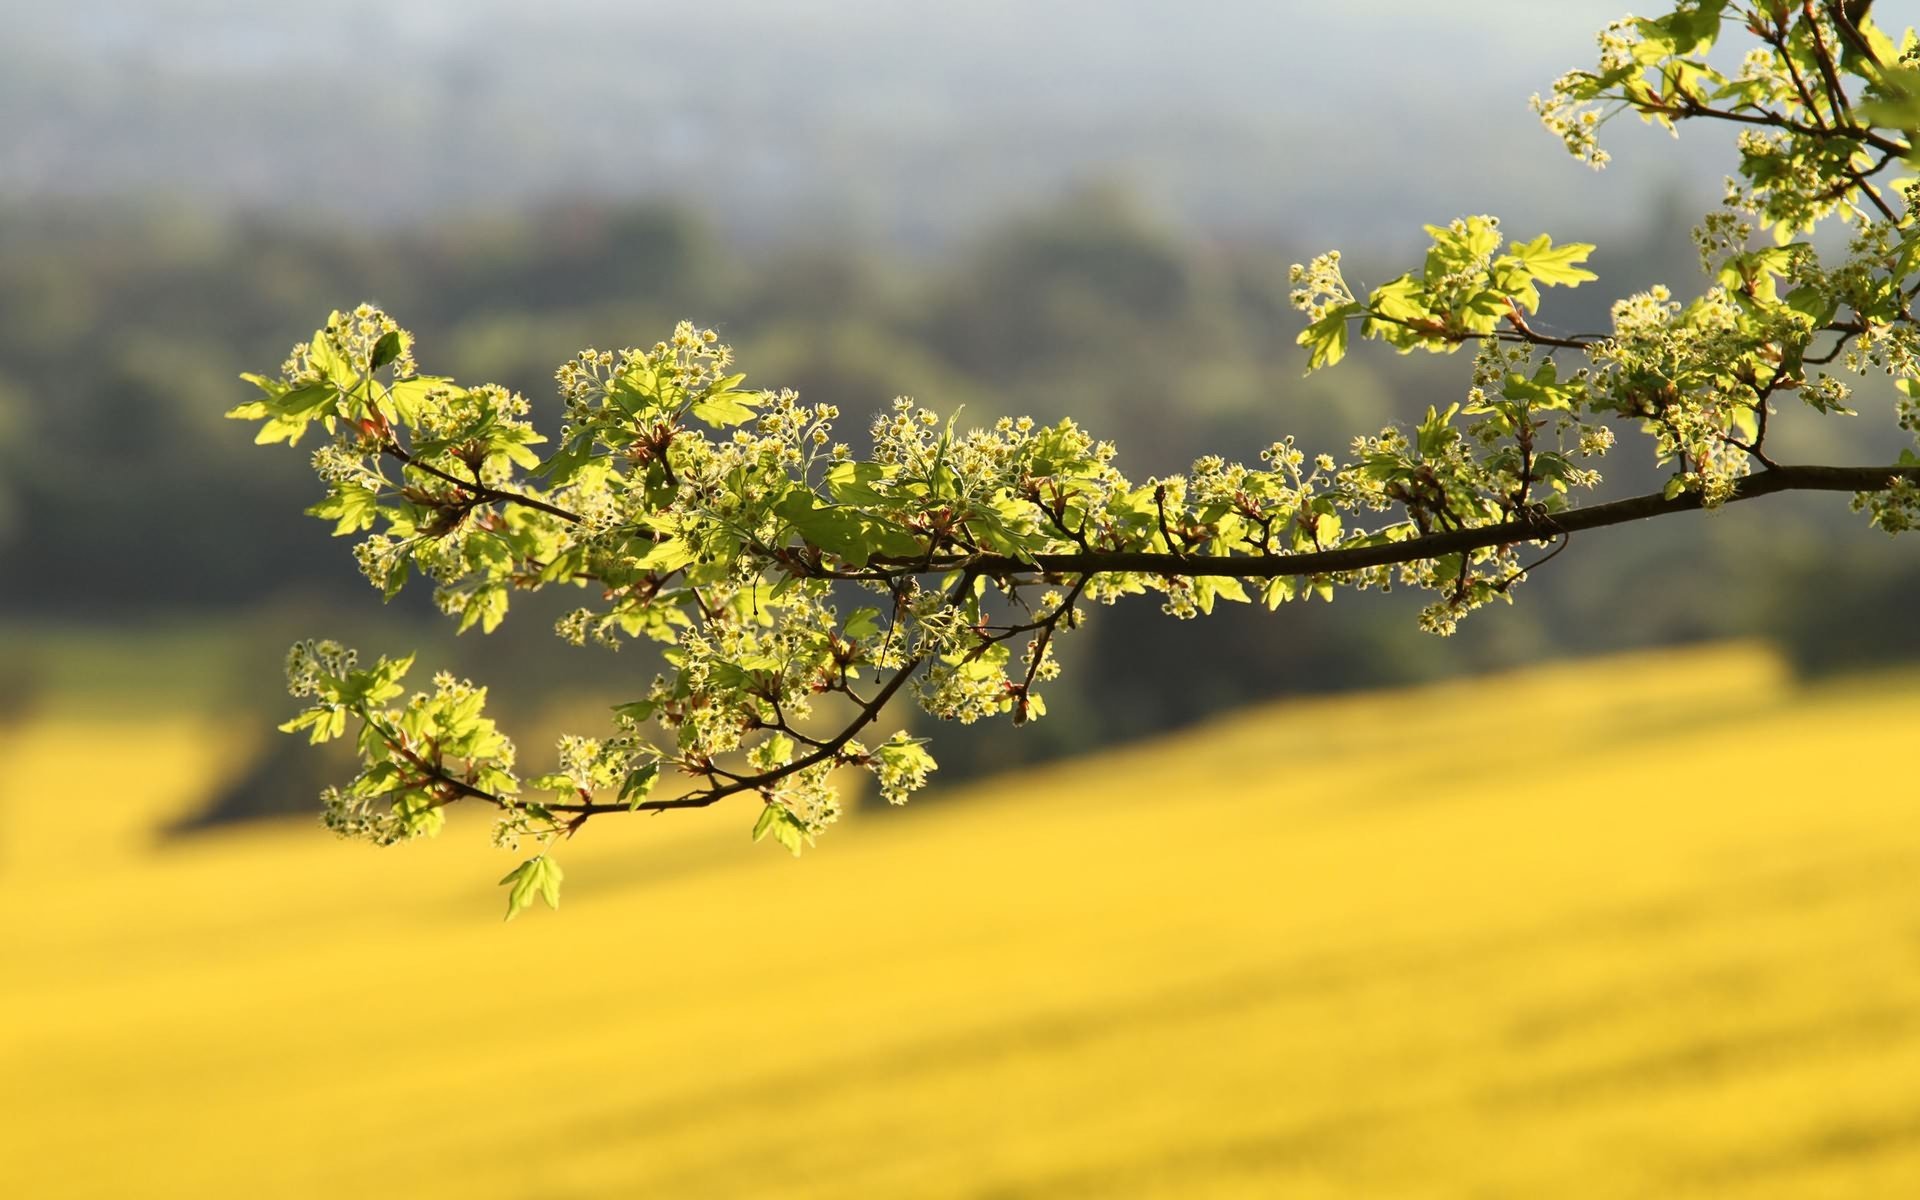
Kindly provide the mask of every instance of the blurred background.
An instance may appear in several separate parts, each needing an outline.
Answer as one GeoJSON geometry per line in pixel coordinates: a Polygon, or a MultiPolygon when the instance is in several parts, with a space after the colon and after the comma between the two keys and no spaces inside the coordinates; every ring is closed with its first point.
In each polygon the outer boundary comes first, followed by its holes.
{"type": "MultiPolygon", "coordinates": [[[[1886,1054],[1911,1019],[1880,1012],[1865,1043],[1835,997],[1911,989],[1920,911],[1898,885],[1911,739],[1919,557],[1821,496],[1597,534],[1447,641],[1415,631],[1415,596],[1367,596],[1176,624],[1149,603],[1103,611],[1069,642],[1044,722],[933,730],[942,783],[909,813],[854,815],[845,861],[771,862],[727,813],[605,834],[561,914],[498,930],[478,828],[387,857],[329,842],[304,815],[340,762],[270,735],[286,708],[277,666],[289,640],[328,635],[480,680],[535,765],[558,728],[586,730],[647,662],[562,646],[536,603],[491,638],[454,638],[420,593],[383,606],[305,507],[318,496],[303,453],[259,449],[223,412],[335,308],[373,299],[418,333],[424,369],[519,388],[553,424],[552,368],[582,346],[649,344],[683,317],[720,329],[754,381],[840,404],[850,434],[899,393],[984,423],[1003,413],[1080,419],[1140,478],[1294,434],[1311,453],[1460,396],[1467,361],[1363,352],[1306,380],[1286,267],[1339,246],[1358,285],[1411,267],[1426,223],[1489,211],[1513,234],[1595,242],[1600,283],[1548,300],[1549,328],[1601,330],[1610,300],[1656,281],[1698,290],[1689,226],[1715,202],[1733,151],[1715,130],[1610,129],[1615,166],[1595,176],[1535,125],[1525,98],[1590,58],[1614,3],[879,3],[340,0],[325,6],[219,0],[0,0],[0,893],[29,914],[1,973],[22,1094],[3,1100],[39,1194],[121,1194],[143,1161],[43,1149],[58,1116],[119,1100],[120,1127],[201,1194],[448,1187],[464,1151],[447,1130],[375,1152],[380,1116],[552,1067],[558,1085],[499,1102],[543,1131],[467,1194],[1090,1194],[1296,1189],[1534,1194],[1654,1135],[1573,1085],[1516,1083],[1537,1062],[1524,1035],[1469,1048],[1399,1011],[1491,1011],[1581,1030],[1590,1074],[1641,1061],[1673,1107],[1617,1192],[1909,1178],[1915,1123],[1860,1113],[1832,1125],[1831,1088],[1880,1095],[1838,1051],[1886,1054]],[[1725,1012],[1773,986],[1794,1017],[1756,1016],[1759,1046],[1814,1047],[1768,1112],[1807,1118],[1748,1143],[1749,1118],[1699,1100],[1734,1088],[1725,1012]],[[1479,889],[1543,885],[1515,829],[1560,846],[1619,821],[1619,867],[1539,895],[1538,929],[1479,889]],[[1419,749],[1461,703],[1523,719],[1578,694],[1584,707],[1539,745],[1419,749]],[[1769,943],[1710,885],[1725,868],[1785,922],[1827,895],[1835,924],[1769,943]],[[1706,805],[1694,858],[1633,859],[1671,830],[1662,795],[1706,805]],[[1488,1129],[1524,1117],[1559,1157],[1502,1173],[1488,1129]],[[1639,743],[1662,723],[1766,738],[1771,792],[1757,794],[1753,742],[1639,743]],[[1621,778],[1579,785],[1578,829],[1540,816],[1569,760],[1621,778]],[[1490,1090],[1420,1100],[1423,1045],[1490,1090]],[[974,1159],[895,1126],[907,1111],[969,1131],[974,1159]],[[1151,779],[1186,815],[1100,818],[1151,779]],[[1441,681],[1630,650],[1640,658],[1472,684],[1441,681]],[[1440,778],[1455,806],[1413,814],[1377,804],[1440,778]],[[1465,944],[1500,947],[1494,983],[1462,984],[1465,944]],[[1686,1158],[1689,1111],[1715,1133],[1714,1172],[1686,1158]],[[688,1037],[619,1042],[658,1005],[688,1037]],[[1854,946],[1830,992],[1793,990],[1843,944],[1854,946]],[[316,1039],[365,1037],[381,1068],[329,1057],[316,1039]],[[1773,838],[1736,863],[1713,838],[1730,824],[1773,838]],[[1315,1103],[1375,1068],[1383,1090],[1362,1104],[1315,1103]],[[1639,1027],[1645,1006],[1673,1005],[1705,1024],[1639,1027]],[[1851,722],[1847,746],[1813,740],[1813,714],[1851,722]],[[1320,1072],[1288,1079],[1277,1032],[1320,1072]],[[1875,720],[1820,708],[1867,694],[1875,720]],[[1357,921],[1378,945],[1325,940],[1357,921]]],[[[1900,442],[1873,383],[1853,419],[1780,423],[1784,458],[1874,462],[1900,442]]],[[[1607,474],[1620,495],[1659,478],[1630,438],[1607,474]]]]}

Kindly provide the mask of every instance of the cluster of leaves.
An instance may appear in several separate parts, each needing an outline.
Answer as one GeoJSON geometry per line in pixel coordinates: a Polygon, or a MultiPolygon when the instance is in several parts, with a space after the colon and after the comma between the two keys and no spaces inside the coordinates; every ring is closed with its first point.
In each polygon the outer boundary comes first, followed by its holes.
{"type": "Polygon", "coordinates": [[[295,442],[316,423],[328,437],[312,460],[329,493],[311,511],[356,541],[361,571],[389,597],[419,573],[461,628],[494,629],[519,593],[560,586],[584,593],[557,631],[573,643],[656,642],[664,668],[598,738],[563,737],[556,771],[522,780],[510,745],[483,714],[485,691],[443,675],[402,702],[408,658],[361,669],[331,643],[297,646],[288,665],[293,691],[313,703],[287,726],[324,741],[356,722],[363,772],[325,799],[329,825],[384,844],[435,831],[455,800],[492,806],[500,845],[536,840],[542,849],[509,875],[509,916],[560,887],[551,847],[599,813],[702,807],[741,794],[761,805],[752,831],[798,853],[841,814],[836,771],[865,771],[893,804],[922,787],[935,762],[918,739],[869,733],[903,690],[936,718],[1041,717],[1058,635],[1079,625],[1086,606],[1152,592],[1176,618],[1208,613],[1220,601],[1277,605],[1353,588],[1419,587],[1433,594],[1420,622],[1439,634],[1524,580],[1528,546],[1556,553],[1576,530],[1799,487],[1847,490],[1890,532],[1913,523],[1920,457],[1881,468],[1783,467],[1767,455],[1773,400],[1797,394],[1812,413],[1844,412],[1850,386],[1818,367],[1889,372],[1904,392],[1902,421],[1920,429],[1920,324],[1909,310],[1920,238],[1907,187],[1873,182],[1888,164],[1912,157],[1910,133],[1869,123],[1909,112],[1915,36],[1894,47],[1859,4],[1758,4],[1739,14],[1760,43],[1732,78],[1704,62],[1731,5],[1686,3],[1665,18],[1618,23],[1603,34],[1601,69],[1563,77],[1542,115],[1584,160],[1602,162],[1592,131],[1617,110],[1666,123],[1709,117],[1743,125],[1741,179],[1697,233],[1712,285],[1688,304],[1659,287],[1618,302],[1609,332],[1560,336],[1534,328],[1544,289],[1589,283],[1588,244],[1505,240],[1489,215],[1433,226],[1424,266],[1358,296],[1333,251],[1293,270],[1311,370],[1338,363],[1354,331],[1404,352],[1477,349],[1464,400],[1354,441],[1344,462],[1276,440],[1254,465],[1202,457],[1186,475],[1131,481],[1115,465],[1115,449],[1077,427],[1010,417],[970,430],[903,397],[873,422],[865,454],[835,437],[836,407],[747,386],[717,334],[685,323],[653,347],[583,351],[556,372],[565,417],[546,459],[522,396],[418,373],[411,336],[375,307],[334,314],[234,416],[261,421],[260,442],[295,442]],[[1673,476],[1662,495],[1575,508],[1621,428],[1638,426],[1673,476]],[[1854,226],[1847,255],[1831,264],[1795,236],[1832,215],[1854,226]]]}

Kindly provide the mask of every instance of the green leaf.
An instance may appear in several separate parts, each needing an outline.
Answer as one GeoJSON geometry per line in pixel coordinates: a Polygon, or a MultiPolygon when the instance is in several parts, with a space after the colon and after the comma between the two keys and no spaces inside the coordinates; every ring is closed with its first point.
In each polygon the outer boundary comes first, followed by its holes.
{"type": "Polygon", "coordinates": [[[1277,577],[1267,580],[1262,588],[1262,599],[1270,610],[1278,609],[1279,605],[1293,599],[1296,591],[1296,580],[1290,577],[1277,577]]]}
{"type": "Polygon", "coordinates": [[[1295,343],[1309,348],[1309,372],[1337,364],[1345,355],[1349,340],[1348,319],[1364,314],[1365,309],[1356,302],[1336,307],[1299,334],[1295,343]]]}
{"type": "Polygon", "coordinates": [[[619,795],[620,800],[627,803],[630,810],[635,809],[648,798],[657,780],[659,772],[659,763],[650,763],[628,773],[622,785],[619,795]]]}
{"type": "Polygon", "coordinates": [[[510,601],[509,587],[505,582],[494,581],[475,587],[467,596],[461,607],[456,632],[463,633],[477,623],[481,626],[483,633],[491,633],[501,624],[508,612],[510,601]]]}
{"type": "Polygon", "coordinates": [[[1704,52],[1713,45],[1720,31],[1721,16],[1728,0],[1681,0],[1674,12],[1657,19],[1640,19],[1635,24],[1643,40],[1635,47],[1635,56],[1640,62],[1652,64],[1675,55],[1690,55],[1704,52]]]}
{"type": "Polygon", "coordinates": [[[850,638],[870,637],[881,629],[881,612],[878,608],[862,607],[850,614],[843,626],[843,632],[850,638]]]}
{"type": "Polygon", "coordinates": [[[632,417],[638,418],[658,406],[659,398],[655,389],[657,383],[651,371],[636,371],[621,375],[608,386],[607,395],[621,411],[632,417]]]}
{"type": "Polygon", "coordinates": [[[542,865],[538,886],[543,899],[550,909],[558,910],[560,901],[560,890],[564,877],[563,871],[557,862],[543,855],[540,860],[542,865]]]}
{"type": "Polygon", "coordinates": [[[1837,313],[1840,301],[1838,296],[1828,290],[1807,285],[1802,285],[1789,291],[1784,298],[1786,305],[1793,310],[1807,316],[1815,327],[1826,325],[1837,313]]]}
{"type": "Polygon", "coordinates": [[[557,452],[534,473],[539,476],[545,476],[551,486],[557,486],[571,480],[594,456],[594,429],[585,427],[571,435],[557,452]]]}
{"type": "Polygon", "coordinates": [[[811,840],[805,826],[783,805],[776,802],[766,804],[752,831],[752,840],[758,842],[770,834],[775,840],[797,857],[801,854],[804,844],[811,840]]]}
{"type": "Polygon", "coordinates": [[[682,538],[670,538],[655,544],[635,565],[642,570],[663,573],[675,571],[696,561],[698,556],[696,550],[682,538]]]}
{"type": "Polygon", "coordinates": [[[1202,612],[1212,612],[1214,599],[1230,599],[1239,603],[1249,603],[1245,587],[1232,576],[1201,576],[1194,581],[1194,601],[1202,612]]]}
{"type": "Polygon", "coordinates": [[[612,709],[615,713],[636,721],[645,721],[651,719],[658,709],[657,702],[650,700],[638,700],[617,705],[612,709]]]}
{"type": "Polygon", "coordinates": [[[1430,288],[1438,287],[1448,277],[1466,272],[1484,264],[1499,247],[1500,238],[1496,224],[1486,216],[1472,216],[1458,222],[1458,230],[1452,226],[1426,225],[1425,230],[1434,240],[1425,261],[1424,278],[1430,288]]]}
{"type": "Polygon", "coordinates": [[[1510,253],[1523,262],[1535,281],[1546,285],[1571,287],[1599,278],[1596,274],[1580,266],[1597,247],[1591,244],[1573,242],[1554,247],[1548,234],[1543,234],[1524,244],[1515,241],[1510,247],[1510,253]]]}
{"type": "Polygon", "coordinates": [[[330,314],[326,328],[315,332],[308,345],[308,357],[310,365],[325,378],[342,388],[351,388],[358,382],[354,368],[337,352],[325,329],[333,329],[346,324],[348,320],[344,314],[335,311],[330,314]]]}
{"type": "Polygon", "coordinates": [[[382,335],[376,342],[369,355],[368,368],[369,372],[376,371],[397,360],[405,348],[405,340],[403,334],[396,329],[382,335]]]}
{"type": "Polygon", "coordinates": [[[1214,591],[1217,598],[1240,603],[1250,603],[1250,597],[1246,591],[1243,582],[1238,578],[1227,576],[1212,577],[1214,591]]]}
{"type": "Polygon", "coordinates": [[[836,507],[816,507],[816,498],[808,491],[797,489],[774,506],[774,511],[789,522],[806,541],[857,566],[865,566],[872,548],[867,523],[856,510],[836,507]]]}
{"type": "Polygon", "coordinates": [[[775,732],[769,735],[764,744],[756,750],[765,756],[765,760],[777,765],[783,765],[791,760],[795,746],[793,739],[784,733],[775,732]]]}
{"type": "Polygon", "coordinates": [[[1403,275],[1374,290],[1369,297],[1370,311],[1391,322],[1430,320],[1433,315],[1427,296],[1418,282],[1410,275],[1403,275]]]}
{"type": "Polygon", "coordinates": [[[761,840],[771,828],[778,811],[783,811],[776,805],[768,804],[763,806],[763,810],[752,829],[751,836],[754,842],[761,840]]]}
{"type": "Polygon", "coordinates": [[[402,591],[411,571],[411,559],[400,555],[396,555],[391,558],[390,563],[385,569],[384,578],[381,584],[383,600],[390,601],[402,591]]]}
{"type": "Polygon", "coordinates": [[[464,390],[454,386],[449,378],[429,376],[414,376],[409,378],[395,381],[386,391],[387,399],[402,422],[411,425],[418,421],[430,394],[437,390],[445,392],[450,400],[469,395],[464,390]]]}
{"type": "Polygon", "coordinates": [[[754,418],[756,412],[740,399],[750,393],[720,392],[708,396],[692,404],[690,410],[693,416],[706,423],[717,428],[725,428],[740,425],[754,418]]]}
{"type": "Polygon", "coordinates": [[[307,515],[336,520],[333,536],[343,536],[370,528],[376,523],[379,511],[376,493],[355,483],[343,482],[335,484],[330,497],[306,509],[307,515]]]}
{"type": "Polygon", "coordinates": [[[328,703],[307,709],[289,721],[280,724],[278,728],[281,732],[292,733],[304,729],[308,730],[310,744],[320,744],[339,737],[344,733],[347,711],[345,706],[335,703],[328,703]]]}
{"type": "Polygon", "coordinates": [[[829,492],[836,501],[844,504],[869,505],[885,503],[889,498],[875,489],[872,485],[887,478],[885,468],[879,463],[846,461],[834,465],[826,474],[826,481],[829,492]]]}
{"type": "Polygon", "coordinates": [[[1428,459],[1443,457],[1446,448],[1458,435],[1451,427],[1452,419],[1459,414],[1461,404],[1455,403],[1443,412],[1430,405],[1425,420],[1416,427],[1417,445],[1421,456],[1428,459]]]}
{"type": "Polygon", "coordinates": [[[510,921],[523,910],[531,906],[537,894],[550,908],[557,909],[559,905],[560,888],[564,875],[557,862],[543,854],[527,859],[500,880],[501,886],[509,886],[508,906],[504,919],[510,921]]]}
{"type": "Polygon", "coordinates": [[[411,836],[436,836],[445,825],[445,814],[442,806],[437,803],[433,797],[424,792],[408,791],[395,798],[392,805],[392,811],[399,819],[404,830],[411,836]]]}

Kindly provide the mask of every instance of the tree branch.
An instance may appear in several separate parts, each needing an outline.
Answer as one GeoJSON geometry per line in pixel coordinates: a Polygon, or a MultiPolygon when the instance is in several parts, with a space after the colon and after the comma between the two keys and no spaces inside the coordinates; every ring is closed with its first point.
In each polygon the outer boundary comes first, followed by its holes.
{"type": "MultiPolygon", "coordinates": [[[[1545,540],[1562,535],[1702,508],[1702,496],[1693,492],[1669,498],[1658,492],[1558,513],[1425,535],[1396,542],[1267,556],[1208,556],[1146,552],[1110,552],[1041,554],[1028,561],[1011,556],[987,555],[933,564],[927,570],[948,571],[964,565],[988,577],[1036,572],[1055,574],[1137,572],[1190,577],[1209,576],[1268,578],[1340,572],[1426,560],[1489,547],[1545,540]]],[[[1899,478],[1920,483],[1920,466],[1852,467],[1804,465],[1775,467],[1737,481],[1727,504],[1785,491],[1880,491],[1899,478]]]]}
{"type": "Polygon", "coordinates": [[[887,683],[842,730],[812,753],[755,775],[739,777],[726,785],[668,799],[644,801],[632,806],[620,802],[548,805],[549,811],[590,816],[596,813],[702,808],[734,794],[767,787],[788,776],[833,758],[863,729],[877,718],[893,696],[923,662],[924,658],[917,657],[907,661],[887,683]]]}
{"type": "MultiPolygon", "coordinates": [[[[1344,572],[1432,559],[1488,547],[1557,539],[1556,555],[1572,533],[1702,508],[1704,503],[1697,492],[1668,497],[1654,493],[1553,514],[1425,535],[1394,542],[1279,555],[1207,556],[1145,552],[1101,551],[1036,555],[1030,561],[1002,555],[975,555],[964,559],[933,562],[922,559],[895,567],[896,577],[961,570],[964,578],[953,598],[957,601],[972,577],[1035,573],[1081,575],[1065,603],[1040,624],[1048,636],[1093,575],[1114,572],[1141,572],[1190,577],[1209,576],[1268,578],[1344,572]]],[[[544,805],[548,811],[581,819],[600,813],[702,808],[739,793],[766,789],[791,775],[835,758],[859,732],[872,723],[925,660],[916,656],[905,663],[832,739],[805,739],[812,752],[784,765],[681,796],[630,804],[592,801],[544,805]]],[[[1920,466],[1854,467],[1804,465],[1775,467],[1737,481],[1728,504],[1786,491],[1882,491],[1899,478],[1920,483],[1920,466]]],[[[452,792],[510,810],[527,803],[478,788],[417,754],[382,728],[381,737],[419,770],[452,792]]],[[[1044,650],[1044,640],[1036,649],[1035,666],[1044,650]]]]}
{"type": "Polygon", "coordinates": [[[419,460],[390,439],[381,444],[381,451],[408,466],[461,488],[491,502],[516,504],[550,514],[570,523],[580,523],[582,519],[580,515],[537,498],[520,493],[488,486],[476,480],[464,480],[444,470],[419,460]]]}
{"type": "Polygon", "coordinates": [[[1641,102],[1636,105],[1643,111],[1679,118],[1706,118],[1749,124],[1775,127],[1816,139],[1844,137],[1861,141],[1895,157],[1904,157],[1912,151],[1907,144],[1886,136],[1871,128],[1852,124],[1829,127],[1821,127],[1793,120],[1771,110],[1761,108],[1756,114],[1713,107],[1687,97],[1678,103],[1641,102]]]}

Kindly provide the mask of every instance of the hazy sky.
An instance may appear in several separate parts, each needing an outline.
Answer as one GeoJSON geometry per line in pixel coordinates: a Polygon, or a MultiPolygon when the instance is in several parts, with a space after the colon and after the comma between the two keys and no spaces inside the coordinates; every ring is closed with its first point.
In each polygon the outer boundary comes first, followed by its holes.
{"type": "Polygon", "coordinates": [[[489,0],[338,0],[328,5],[231,0],[71,0],[59,5],[0,0],[9,36],[0,54],[0,195],[154,193],[388,221],[450,207],[485,209],[565,194],[683,196],[738,224],[826,221],[904,240],[937,240],[1008,207],[1038,203],[1080,179],[1119,179],[1196,225],[1268,231],[1310,222],[1335,234],[1491,209],[1532,224],[1556,213],[1603,221],[1673,177],[1712,181],[1726,155],[1678,151],[1637,129],[1624,129],[1617,168],[1599,178],[1560,155],[1525,107],[1562,70],[1592,60],[1592,33],[1618,12],[1618,0],[1259,2],[943,2],[712,0],[696,5],[489,0]]]}

